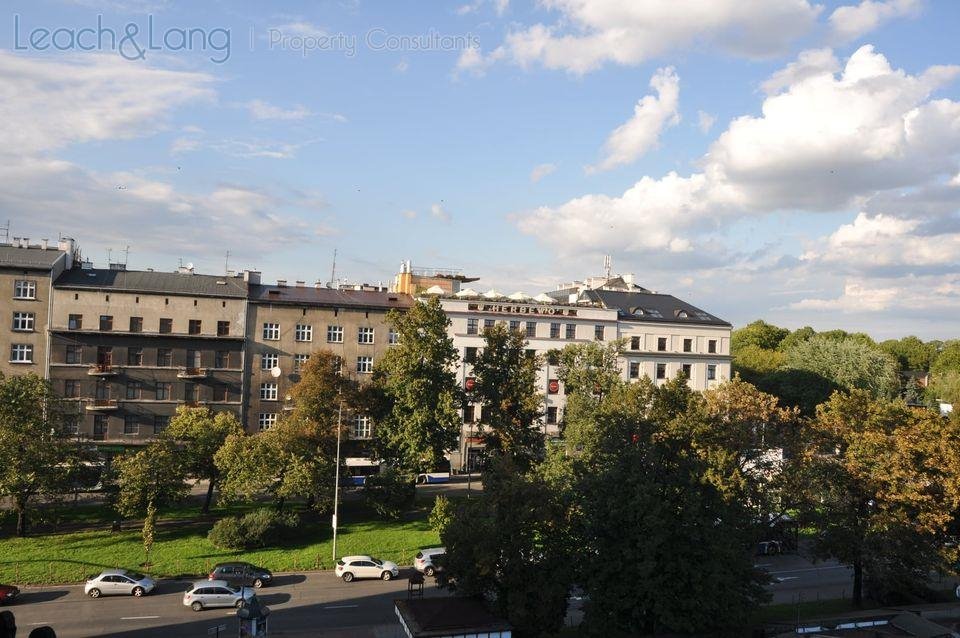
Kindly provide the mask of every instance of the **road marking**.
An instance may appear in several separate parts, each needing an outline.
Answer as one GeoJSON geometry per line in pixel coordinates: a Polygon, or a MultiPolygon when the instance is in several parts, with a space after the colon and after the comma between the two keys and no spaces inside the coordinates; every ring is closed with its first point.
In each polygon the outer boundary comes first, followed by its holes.
{"type": "Polygon", "coordinates": [[[343,605],[329,606],[323,608],[325,609],[339,609],[352,608],[356,608],[360,605],[354,604],[350,605],[343,605]]]}
{"type": "Polygon", "coordinates": [[[822,571],[836,569],[852,569],[848,566],[844,565],[836,565],[832,566],[828,566],[801,569],[789,570],[775,572],[767,572],[772,575],[796,573],[809,572],[822,571]]]}
{"type": "Polygon", "coordinates": [[[753,567],[755,568],[759,568],[772,566],[773,565],[769,563],[766,563],[762,564],[754,564],[753,567]]]}
{"type": "Polygon", "coordinates": [[[157,619],[160,617],[158,616],[154,615],[153,616],[149,616],[127,617],[121,617],[121,620],[138,620],[153,619],[157,619]]]}
{"type": "Polygon", "coordinates": [[[788,576],[784,577],[779,577],[775,578],[776,583],[781,583],[790,580],[794,579],[798,579],[801,577],[797,576],[788,576]]]}
{"type": "Polygon", "coordinates": [[[48,625],[51,623],[45,622],[35,622],[33,623],[28,623],[28,626],[33,626],[48,625]]]}

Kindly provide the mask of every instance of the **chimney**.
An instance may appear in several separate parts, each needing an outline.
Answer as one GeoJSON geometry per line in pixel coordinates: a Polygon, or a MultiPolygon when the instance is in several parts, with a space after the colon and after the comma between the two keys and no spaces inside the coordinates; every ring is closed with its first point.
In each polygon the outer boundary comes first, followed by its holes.
{"type": "Polygon", "coordinates": [[[44,237],[41,241],[41,247],[44,251],[48,249],[48,239],[44,237]]]}
{"type": "Polygon", "coordinates": [[[28,237],[24,237],[23,239],[22,237],[22,247],[27,248],[29,247],[29,239],[28,237]]]}
{"type": "Polygon", "coordinates": [[[277,282],[277,286],[280,287],[286,287],[287,283],[287,280],[283,279],[278,279],[277,282]]]}
{"type": "Polygon", "coordinates": [[[319,279],[318,278],[315,282],[314,286],[316,289],[320,289],[323,288],[323,282],[319,279]]]}
{"type": "Polygon", "coordinates": [[[259,271],[243,270],[243,277],[244,281],[252,285],[259,285],[261,282],[261,272],[259,271]]]}
{"type": "Polygon", "coordinates": [[[17,247],[19,247],[20,243],[20,237],[13,237],[12,240],[13,238],[12,246],[17,247]]]}
{"type": "Polygon", "coordinates": [[[301,288],[305,287],[305,281],[301,280],[297,280],[296,282],[296,286],[299,288],[301,288]]]}

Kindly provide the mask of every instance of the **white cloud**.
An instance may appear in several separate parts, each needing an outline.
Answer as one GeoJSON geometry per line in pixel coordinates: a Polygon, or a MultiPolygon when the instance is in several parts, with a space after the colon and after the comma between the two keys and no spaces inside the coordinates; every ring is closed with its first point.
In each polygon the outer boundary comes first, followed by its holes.
{"type": "Polygon", "coordinates": [[[309,109],[301,105],[297,105],[290,109],[285,109],[268,103],[262,100],[257,99],[244,103],[243,106],[248,109],[251,116],[257,120],[302,120],[314,114],[309,109]]]}
{"type": "Polygon", "coordinates": [[[601,163],[587,168],[588,172],[603,171],[632,162],[657,145],[661,131],[665,128],[679,123],[679,79],[672,67],[658,69],[651,79],[649,85],[656,92],[656,96],[648,95],[639,100],[634,108],[634,114],[630,119],[612,132],[605,143],[605,156],[601,163]]]}
{"type": "Polygon", "coordinates": [[[840,65],[831,48],[823,48],[802,51],[799,55],[797,61],[789,63],[786,67],[776,72],[760,86],[766,95],[773,95],[788,87],[814,76],[822,76],[828,74],[833,74],[840,70],[840,65]]]}
{"type": "Polygon", "coordinates": [[[271,27],[271,29],[282,33],[284,37],[297,36],[315,38],[320,38],[327,35],[327,31],[325,29],[305,20],[296,20],[291,22],[271,27]]]}
{"type": "Polygon", "coordinates": [[[910,16],[918,14],[922,4],[921,0],[863,0],[857,5],[847,5],[839,7],[830,15],[829,22],[832,33],[834,39],[840,42],[846,42],[854,40],[875,29],[885,22],[899,17],[910,16]]]}
{"type": "Polygon", "coordinates": [[[467,71],[479,76],[484,75],[489,67],[506,56],[506,52],[502,47],[495,50],[488,55],[484,55],[479,47],[468,47],[462,51],[457,61],[456,68],[456,72],[467,71]]]}
{"type": "Polygon", "coordinates": [[[503,15],[509,7],[510,0],[474,0],[474,1],[460,6],[456,9],[456,13],[461,16],[479,12],[486,3],[491,4],[495,13],[498,17],[503,15]]]}
{"type": "Polygon", "coordinates": [[[698,121],[697,125],[701,132],[705,134],[709,133],[716,121],[716,116],[707,112],[700,110],[698,113],[698,121]]]}
{"type": "Polygon", "coordinates": [[[594,70],[608,63],[630,66],[689,47],[715,47],[730,53],[752,57],[764,57],[784,52],[794,40],[810,31],[822,7],[807,0],[678,0],[655,2],[624,2],[620,0],[542,0],[542,6],[559,14],[557,22],[551,25],[537,24],[511,32],[506,37],[501,55],[524,67],[535,64],[580,74],[594,70]]]}
{"type": "Polygon", "coordinates": [[[413,210],[409,209],[402,211],[401,214],[404,218],[409,219],[415,219],[417,216],[417,212],[413,210]]]}
{"type": "Polygon", "coordinates": [[[450,213],[439,203],[435,203],[431,205],[430,214],[436,219],[442,222],[447,223],[451,222],[452,217],[450,213]]]}
{"type": "Polygon", "coordinates": [[[538,165],[533,168],[530,174],[530,180],[532,183],[536,183],[556,170],[556,165],[552,163],[544,163],[538,165]]]}
{"type": "Polygon", "coordinates": [[[402,59],[394,66],[394,70],[400,73],[406,73],[409,68],[409,63],[406,59],[402,59]]]}

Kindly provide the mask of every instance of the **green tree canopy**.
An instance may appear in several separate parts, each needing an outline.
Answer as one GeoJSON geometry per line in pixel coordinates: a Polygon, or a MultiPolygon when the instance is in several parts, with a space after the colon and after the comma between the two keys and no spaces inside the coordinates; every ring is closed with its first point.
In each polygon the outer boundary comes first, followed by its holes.
{"type": "Polygon", "coordinates": [[[418,302],[406,312],[391,310],[387,317],[399,334],[399,342],[388,350],[374,370],[372,391],[367,394],[370,399],[370,411],[375,420],[374,442],[378,457],[400,468],[415,473],[430,470],[442,461],[445,453],[457,447],[462,421],[459,411],[464,398],[454,371],[459,355],[446,331],[449,323],[438,299],[434,297],[428,302],[418,302]]]}
{"type": "Polygon", "coordinates": [[[735,350],[732,355],[732,367],[734,372],[739,374],[746,380],[754,383],[764,375],[771,373],[779,369],[784,363],[786,359],[784,353],[778,350],[762,348],[751,343],[735,350]]]}
{"type": "Polygon", "coordinates": [[[897,359],[900,369],[924,371],[929,370],[931,365],[937,354],[936,346],[931,343],[925,343],[916,336],[908,336],[898,340],[894,339],[885,341],[879,344],[880,348],[897,359]]]}
{"type": "Polygon", "coordinates": [[[186,469],[181,452],[173,440],[162,437],[150,443],[138,452],[118,457],[114,460],[118,478],[119,494],[117,509],[124,516],[131,517],[146,514],[150,506],[160,510],[183,499],[189,493],[189,486],[186,480],[186,469]]]}
{"type": "Polygon", "coordinates": [[[842,387],[850,389],[864,389],[879,397],[893,397],[899,392],[899,379],[896,361],[889,355],[876,347],[852,338],[840,340],[820,334],[795,346],[786,353],[785,368],[803,370],[818,374],[842,387]]]}
{"type": "Polygon", "coordinates": [[[748,345],[767,350],[776,350],[782,341],[786,338],[790,331],[768,323],[762,320],[757,320],[741,328],[733,331],[731,337],[731,349],[735,352],[748,345]]]}
{"type": "Polygon", "coordinates": [[[960,340],[952,340],[944,343],[939,353],[931,365],[930,370],[934,375],[941,374],[950,371],[960,372],[960,340]]]}
{"type": "Polygon", "coordinates": [[[779,351],[784,352],[801,342],[809,339],[817,334],[815,330],[808,325],[790,332],[779,344],[779,351]]]}

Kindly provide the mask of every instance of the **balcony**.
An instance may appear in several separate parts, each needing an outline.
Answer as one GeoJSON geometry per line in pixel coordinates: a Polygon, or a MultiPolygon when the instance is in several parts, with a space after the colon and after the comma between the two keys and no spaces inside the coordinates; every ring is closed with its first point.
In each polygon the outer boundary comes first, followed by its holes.
{"type": "Polygon", "coordinates": [[[186,401],[182,404],[188,408],[202,408],[207,406],[207,401],[194,400],[196,401],[186,401]]]}
{"type": "Polygon", "coordinates": [[[180,368],[177,375],[177,378],[184,379],[198,379],[207,377],[209,371],[205,368],[186,367],[184,368],[180,368]]]}
{"type": "Polygon", "coordinates": [[[118,401],[115,399],[93,399],[85,406],[87,411],[107,411],[116,410],[118,407],[118,401]]]}
{"type": "Polygon", "coordinates": [[[91,366],[88,370],[88,375],[93,376],[106,377],[115,375],[119,372],[118,367],[108,363],[99,363],[91,366]]]}

